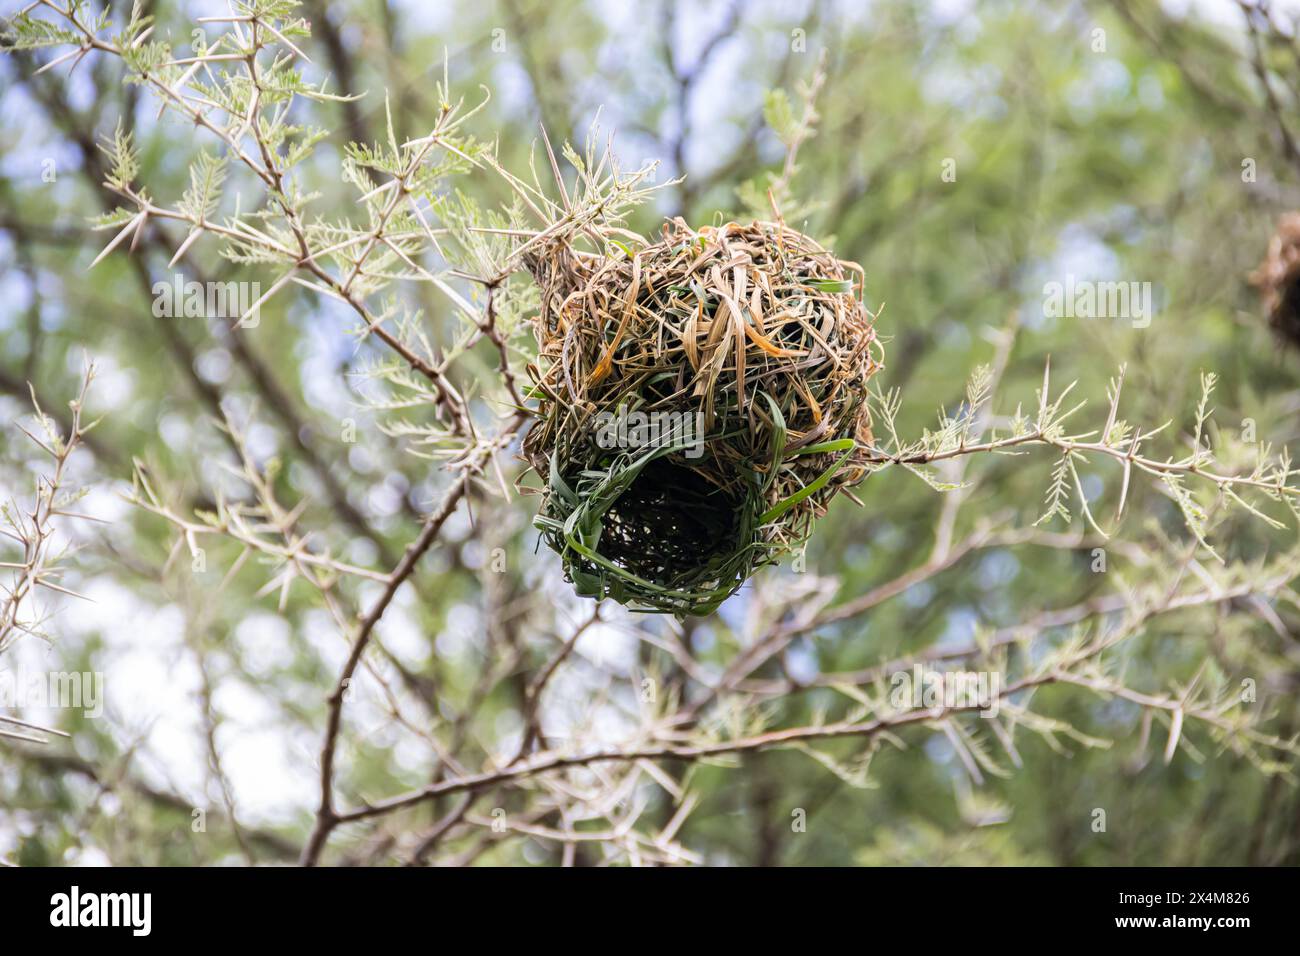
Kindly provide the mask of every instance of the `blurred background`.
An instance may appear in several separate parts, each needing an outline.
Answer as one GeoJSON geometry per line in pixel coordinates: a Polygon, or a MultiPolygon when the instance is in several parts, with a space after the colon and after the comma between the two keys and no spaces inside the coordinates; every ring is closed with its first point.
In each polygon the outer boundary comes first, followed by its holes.
{"type": "MultiPolygon", "coordinates": [[[[309,76],[364,98],[312,106],[329,134],[302,170],[322,215],[354,203],[337,172],[343,144],[383,139],[386,101],[404,137],[430,128],[445,55],[454,88],[492,99],[471,124],[511,169],[524,167],[543,123],[552,141],[581,142],[597,115],[627,167],[657,159],[663,190],[629,225],[649,235],[670,215],[700,225],[753,215],[787,158],[781,119],[805,117],[803,90],[825,64],[812,123],[788,182],[785,219],[862,266],[888,360],[878,382],[901,391],[900,429],[914,435],[961,402],[973,367],[1002,362],[997,413],[1031,408],[1049,355],[1055,382],[1073,382],[1099,428],[1109,379],[1126,363],[1124,416],[1150,428],[1172,418],[1171,443],[1193,422],[1202,369],[1219,374],[1212,444],[1295,441],[1300,405],[1300,353],[1273,335],[1248,275],[1264,259],[1279,216],[1300,205],[1295,35],[1287,6],[1263,12],[1227,2],[616,2],[307,0],[309,76]],[[1043,285],[1068,278],[1153,283],[1156,307],[1150,324],[1046,315],[1043,285]]],[[[71,734],[42,744],[0,740],[0,857],[14,864],[292,863],[312,823],[325,700],[347,648],[308,589],[262,591],[275,569],[246,568],[216,590],[239,550],[214,548],[197,574],[163,522],[124,501],[135,459],[201,509],[230,450],[213,419],[224,408],[252,418],[246,440],[260,459],[278,459],[285,497],[310,499],[303,520],[352,564],[389,569],[446,479],[388,426],[360,373],[377,351],[337,304],[295,287],[264,308],[256,329],[153,315],[151,290],[183,236],[178,228],[87,268],[109,237],[86,221],[112,207],[96,142],[124,117],[141,149],[141,179],[155,196],[180,196],[200,138],[101,56],[32,76],[50,53],[0,57],[0,491],[20,500],[44,463],[13,426],[31,413],[30,383],[45,411],[65,418],[88,354],[99,366],[87,413],[104,418],[70,466],[88,510],[108,523],[68,530],[78,546],[60,583],[91,600],[48,594],[47,641],[28,636],[6,651],[0,667],[103,674],[103,715],[30,706],[9,711],[71,734]]],[[[1103,574],[1091,548],[1054,546],[1056,538],[976,548],[927,568],[942,522],[958,542],[986,521],[1029,530],[1040,513],[1050,455],[973,462],[960,510],[905,471],[875,475],[822,522],[799,566],[768,569],[712,617],[684,623],[638,615],[576,598],[530,524],[536,499],[475,494],[473,523],[462,508],[383,621],[384,666],[418,718],[407,728],[375,685],[358,686],[339,787],[350,803],[406,791],[450,764],[475,770],[519,745],[528,683],[578,627],[584,627],[546,695],[543,721],[555,737],[618,743],[635,735],[649,674],[664,712],[709,698],[706,687],[783,623],[818,620],[765,658],[730,699],[734,719],[787,727],[838,714],[846,698],[820,678],[952,647],[1023,625],[1050,641],[1136,584],[1158,577],[1189,545],[1174,503],[1136,479],[1103,574]],[[875,593],[865,611],[822,623],[817,613],[875,593]]],[[[1196,750],[1162,760],[1166,732],[1142,705],[1075,687],[1050,687],[1033,704],[1074,732],[1021,735],[991,773],[946,732],[909,731],[877,751],[863,775],[851,743],[831,762],[790,750],[748,753],[725,765],[664,766],[619,797],[661,827],[692,797],[675,839],[699,862],[714,864],[1293,864],[1300,860],[1300,808],[1289,758],[1271,766],[1185,730],[1196,750]]],[[[1134,689],[1176,694],[1209,668],[1225,683],[1256,682],[1263,729],[1286,739],[1297,731],[1298,612],[1289,596],[1249,596],[1159,615],[1126,644],[1120,667],[1134,689]]],[[[534,794],[485,792],[425,862],[530,864],[623,862],[627,848],[596,838],[569,851],[534,794]],[[495,808],[533,828],[492,829],[495,808]]],[[[441,802],[339,831],[329,862],[390,863],[454,805],[441,802]]],[[[1253,563],[1294,546],[1294,524],[1278,532],[1238,515],[1213,528],[1213,540],[1246,582],[1253,563]]],[[[177,49],[215,4],[146,2],[177,49]]],[[[191,256],[209,277],[273,281],[270,271],[224,260],[203,240],[191,256]]],[[[592,797],[559,811],[566,825],[598,832],[620,812],[592,797]]],[[[1113,514],[1120,470],[1103,463],[1083,477],[1098,514],[1113,514]]],[[[485,206],[506,201],[500,182],[481,175],[457,184],[485,206]]],[[[464,384],[495,375],[491,350],[466,359],[464,384]]],[[[434,340],[446,305],[417,289],[434,340]]],[[[1040,527],[1043,535],[1089,534],[1078,518],[1040,527]]],[[[531,348],[526,327],[513,341],[521,368],[531,348]]]]}

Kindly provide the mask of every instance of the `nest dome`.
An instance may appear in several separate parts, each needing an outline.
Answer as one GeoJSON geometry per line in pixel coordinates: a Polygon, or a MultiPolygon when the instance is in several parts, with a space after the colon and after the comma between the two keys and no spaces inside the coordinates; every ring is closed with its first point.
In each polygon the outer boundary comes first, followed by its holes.
{"type": "Polygon", "coordinates": [[[1300,212],[1290,212],[1281,217],[1275,234],[1270,242],[1265,259],[1250,277],[1252,284],[1259,288],[1270,324],[1280,339],[1300,348],[1300,212]]]}
{"type": "Polygon", "coordinates": [[[524,441],[524,455],[544,484],[537,525],[579,593],[653,611],[705,614],[735,592],[756,569],[801,546],[833,495],[864,477],[865,470],[857,461],[871,441],[866,385],[883,357],[870,313],[860,298],[862,270],[780,223],[759,222],[692,229],[679,219],[666,223],[660,241],[601,255],[580,252],[563,239],[541,249],[527,261],[543,292],[536,324],[540,355],[530,372],[538,417],[524,441]]]}

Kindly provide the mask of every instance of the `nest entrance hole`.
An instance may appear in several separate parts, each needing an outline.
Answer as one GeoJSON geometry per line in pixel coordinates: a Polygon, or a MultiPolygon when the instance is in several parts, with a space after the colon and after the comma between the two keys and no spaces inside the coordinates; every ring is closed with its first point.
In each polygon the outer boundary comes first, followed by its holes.
{"type": "Polygon", "coordinates": [[[649,463],[604,515],[600,552],[620,567],[655,584],[669,586],[684,573],[707,566],[711,560],[734,553],[738,545],[741,503],[694,470],[665,457],[649,463]]]}
{"type": "Polygon", "coordinates": [[[1296,275],[1284,288],[1279,305],[1273,312],[1274,327],[1279,334],[1293,344],[1300,345],[1300,275],[1296,275]]]}

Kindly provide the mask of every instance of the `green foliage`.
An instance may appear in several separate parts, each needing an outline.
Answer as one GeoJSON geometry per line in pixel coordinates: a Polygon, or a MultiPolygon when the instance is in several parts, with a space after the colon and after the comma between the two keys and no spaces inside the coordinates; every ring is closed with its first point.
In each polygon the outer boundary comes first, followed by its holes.
{"type": "MultiPolygon", "coordinates": [[[[292,862],[308,839],[338,663],[410,545],[434,524],[440,530],[377,623],[345,693],[333,794],[339,811],[482,772],[520,773],[473,792],[449,791],[330,832],[324,861],[1085,864],[1295,863],[1300,840],[1295,786],[1296,476],[1296,353],[1275,346],[1245,276],[1263,256],[1277,214],[1298,205],[1300,174],[1236,38],[1144,2],[1111,10],[993,2],[951,22],[926,5],[890,0],[863,17],[834,2],[796,23],[784,8],[753,8],[715,45],[690,21],[687,50],[652,17],[632,30],[583,6],[460,4],[436,37],[407,12],[333,3],[324,21],[283,0],[255,0],[198,35],[179,9],[138,6],[117,28],[96,4],[46,5],[5,21],[3,231],[13,287],[0,316],[5,420],[27,413],[32,381],[44,412],[64,425],[83,346],[110,369],[86,400],[105,420],[74,459],[80,510],[132,488],[135,502],[44,580],[104,597],[115,613],[21,617],[68,669],[109,670],[110,710],[103,720],[63,710],[50,723],[76,739],[0,745],[0,857],[19,864],[70,862],[100,852],[116,863],[292,862]],[[575,236],[597,224],[611,239],[584,254],[628,254],[670,214],[698,225],[776,215],[862,265],[888,362],[874,381],[870,475],[785,568],[770,568],[712,615],[684,626],[574,599],[533,527],[536,480],[516,482],[519,428],[540,291],[518,265],[552,224],[575,236]],[[1092,271],[1158,285],[1161,305],[1148,325],[1045,314],[1042,283],[1092,271]],[[915,667],[997,675],[1008,691],[995,718],[966,707],[919,713],[897,705],[893,678],[915,667]],[[153,313],[152,281],[184,278],[261,283],[261,315],[162,320],[153,313]],[[155,714],[115,695],[117,662],[135,637],[191,688],[155,714]],[[615,189],[630,156],[669,163],[663,182],[615,189]],[[602,103],[621,131],[616,148],[582,135],[602,103]],[[608,761],[538,770],[547,758],[609,753],[608,761]],[[342,65],[322,39],[345,18],[342,65]],[[269,779],[265,731],[290,782],[269,779]],[[210,810],[206,834],[191,830],[191,807],[210,810]],[[785,52],[796,26],[813,53],[785,52]],[[1090,49],[1093,22],[1106,30],[1106,52],[1090,49]]],[[[6,498],[23,496],[50,456],[9,428],[0,447],[6,498]]],[[[1264,46],[1279,91],[1292,44],[1278,36],[1264,46]]],[[[43,647],[30,633],[4,653],[43,647]]]]}

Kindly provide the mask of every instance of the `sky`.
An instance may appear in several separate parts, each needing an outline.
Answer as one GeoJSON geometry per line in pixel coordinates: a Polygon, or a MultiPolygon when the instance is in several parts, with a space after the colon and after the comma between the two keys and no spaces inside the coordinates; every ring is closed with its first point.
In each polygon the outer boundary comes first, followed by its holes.
{"type": "MultiPolygon", "coordinates": [[[[125,746],[136,739],[145,741],[136,770],[147,779],[206,804],[207,762],[195,700],[200,678],[185,643],[182,609],[145,600],[105,576],[79,580],[76,585],[90,601],[61,601],[51,629],[59,636],[54,646],[27,639],[6,655],[3,666],[21,673],[63,669],[68,653],[97,635],[105,639],[104,677],[110,717],[125,746]]],[[[222,681],[215,705],[228,722],[222,734],[223,760],[247,823],[282,823],[314,802],[316,778],[302,769],[313,761],[319,745],[318,734],[293,732],[252,688],[237,680],[222,681]]],[[[252,665],[270,668],[293,653],[287,625],[268,609],[251,614],[234,635],[252,665]]],[[[7,119],[22,116],[33,131],[22,148],[8,150],[2,161],[7,175],[53,150],[56,156],[72,156],[65,148],[52,146],[23,92],[9,87],[0,94],[0,107],[7,119]]],[[[414,622],[411,590],[403,589],[384,623],[385,642],[413,662],[424,652],[426,641],[414,622]]],[[[616,621],[588,630],[578,645],[578,654],[633,664],[636,641],[616,621]]],[[[96,407],[109,413],[131,401],[133,371],[105,357],[94,395],[96,407]]],[[[437,652],[446,655],[465,654],[470,637],[481,625],[477,607],[453,608],[448,628],[436,638],[437,652]]],[[[21,274],[0,267],[0,328],[21,321],[31,292],[21,274]]],[[[1241,13],[1233,0],[1164,0],[1167,9],[1191,10],[1228,30],[1240,31],[1241,13]]],[[[446,30],[454,13],[451,5],[417,0],[395,0],[416,31],[446,30]]],[[[682,61],[693,58],[692,41],[707,35],[717,12],[685,3],[679,29],[682,61]]],[[[731,92],[743,67],[739,44],[722,47],[703,88],[731,92]]],[[[95,485],[83,508],[111,523],[129,507],[121,499],[122,485],[106,481],[95,485]]],[[[330,623],[323,619],[308,635],[331,669],[337,669],[346,651],[330,623]]],[[[1084,234],[1063,245],[1069,272],[1097,269],[1101,254],[1084,234]]],[[[635,38],[644,3],[622,2],[607,4],[600,13],[621,32],[635,38]]],[[[381,707],[364,696],[348,718],[365,732],[392,734],[381,707]]],[[[502,64],[497,92],[507,105],[526,100],[526,80],[514,64],[502,64]]],[[[971,15],[975,0],[936,0],[932,8],[936,20],[949,23],[971,15]]],[[[183,422],[162,420],[162,439],[182,446],[193,439],[183,422]]],[[[551,594],[572,596],[551,561],[548,579],[537,582],[551,594]]],[[[713,107],[706,94],[693,100],[696,125],[705,125],[713,107]]],[[[0,399],[0,421],[7,423],[24,412],[16,402],[0,399]]],[[[0,825],[0,856],[13,848],[19,834],[0,825]]],[[[70,858],[71,863],[105,863],[103,856],[92,852],[70,858]]],[[[36,708],[24,712],[30,719],[56,721],[58,715],[36,708]]],[[[189,3],[198,15],[223,9],[224,4],[189,3]]],[[[583,602],[568,600],[567,614],[575,621],[583,614],[583,602]]],[[[216,354],[205,374],[221,378],[220,356],[216,354]]],[[[94,98],[84,71],[77,97],[94,98]]],[[[410,748],[412,768],[428,757],[423,749],[410,748]]],[[[744,600],[727,605],[728,615],[744,615],[744,600]]],[[[324,370],[333,366],[324,355],[308,357],[324,370]]],[[[1275,5],[1290,12],[1300,12],[1300,0],[1275,5]]],[[[0,261],[12,260],[0,239],[0,261]]],[[[934,96],[944,96],[944,84],[935,83],[934,96]]],[[[572,714],[556,714],[556,720],[580,719],[572,714]]],[[[49,746],[77,748],[77,741],[49,746]]]]}

